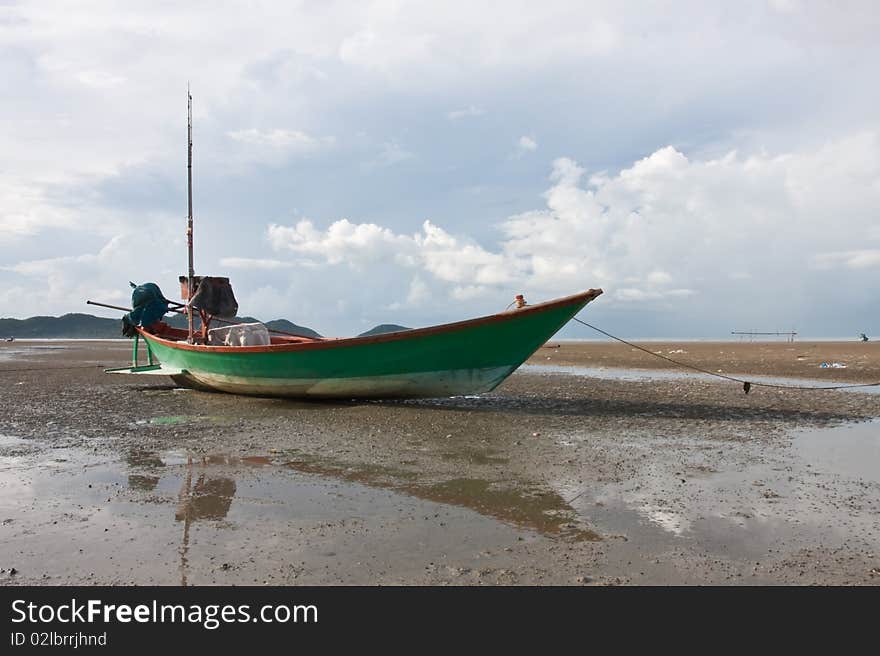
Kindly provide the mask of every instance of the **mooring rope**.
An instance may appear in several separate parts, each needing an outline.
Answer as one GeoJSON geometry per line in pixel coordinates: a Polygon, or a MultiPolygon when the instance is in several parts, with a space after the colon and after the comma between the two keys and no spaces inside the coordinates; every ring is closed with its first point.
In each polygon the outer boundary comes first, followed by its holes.
{"type": "Polygon", "coordinates": [[[635,344],[611,334],[574,316],[573,320],[606,336],[655,357],[663,359],[681,367],[688,368],[712,376],[742,384],[744,392],[748,394],[752,386],[782,389],[811,390],[830,390],[847,389],[879,386],[880,382],[861,384],[851,384],[828,386],[807,386],[778,384],[748,381],[743,379],[714,372],[683,362],[678,361],[635,344]]]}

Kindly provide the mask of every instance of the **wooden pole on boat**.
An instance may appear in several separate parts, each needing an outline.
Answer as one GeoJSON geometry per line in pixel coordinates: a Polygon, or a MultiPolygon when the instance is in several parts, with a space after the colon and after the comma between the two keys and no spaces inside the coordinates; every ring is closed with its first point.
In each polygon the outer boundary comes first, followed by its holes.
{"type": "Polygon", "coordinates": [[[133,309],[120,306],[111,305],[103,303],[91,301],[92,300],[87,300],[85,304],[89,304],[107,308],[114,309],[126,312],[132,312],[133,309]]]}
{"type": "Polygon", "coordinates": [[[188,268],[187,303],[188,342],[193,344],[193,319],[192,306],[194,275],[193,248],[193,220],[192,197],[192,99],[189,87],[188,85],[188,205],[187,243],[188,251],[188,268]]]}

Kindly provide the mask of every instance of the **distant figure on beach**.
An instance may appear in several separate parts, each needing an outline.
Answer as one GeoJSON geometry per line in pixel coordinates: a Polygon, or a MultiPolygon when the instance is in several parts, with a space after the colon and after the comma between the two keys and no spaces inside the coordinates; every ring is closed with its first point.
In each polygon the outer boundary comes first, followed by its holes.
{"type": "Polygon", "coordinates": [[[860,339],[862,342],[866,342],[870,340],[869,339],[864,332],[860,334],[860,339]]]}

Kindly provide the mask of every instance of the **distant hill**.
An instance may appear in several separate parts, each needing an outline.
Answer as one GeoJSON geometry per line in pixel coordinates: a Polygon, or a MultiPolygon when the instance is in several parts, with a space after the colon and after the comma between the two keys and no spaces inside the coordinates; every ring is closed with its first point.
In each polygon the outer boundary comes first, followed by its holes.
{"type": "Polygon", "coordinates": [[[319,333],[309,328],[297,325],[285,319],[276,319],[265,323],[268,329],[280,330],[307,337],[322,337],[319,333]]]}
{"type": "MultiPolygon", "coordinates": [[[[113,319],[78,313],[71,313],[60,317],[38,316],[26,319],[0,318],[0,339],[11,336],[22,339],[35,338],[105,339],[110,338],[121,338],[121,317],[113,319]]],[[[310,337],[321,337],[314,330],[294,324],[284,319],[277,319],[266,323],[267,327],[310,337]]],[[[187,323],[183,315],[173,314],[165,317],[165,321],[172,326],[186,329],[187,323]]],[[[251,317],[236,317],[235,321],[242,323],[256,322],[258,320],[251,317]]]]}
{"type": "Polygon", "coordinates": [[[381,334],[402,331],[410,330],[410,328],[393,324],[381,324],[359,335],[359,337],[376,335],[381,334]]]}
{"type": "MultiPolygon", "coordinates": [[[[322,337],[319,333],[307,327],[297,325],[285,319],[276,319],[264,323],[270,329],[284,331],[307,337],[322,337]]],[[[173,327],[182,328],[187,328],[187,322],[185,316],[180,314],[165,316],[165,321],[173,327]]],[[[232,319],[237,323],[253,323],[260,321],[257,319],[249,316],[239,317],[232,319]]]]}
{"type": "Polygon", "coordinates": [[[85,314],[75,313],[64,315],[60,317],[44,316],[37,316],[22,320],[9,318],[0,319],[0,338],[5,338],[11,336],[24,339],[31,338],[112,338],[121,337],[121,323],[119,319],[107,319],[85,314]]]}

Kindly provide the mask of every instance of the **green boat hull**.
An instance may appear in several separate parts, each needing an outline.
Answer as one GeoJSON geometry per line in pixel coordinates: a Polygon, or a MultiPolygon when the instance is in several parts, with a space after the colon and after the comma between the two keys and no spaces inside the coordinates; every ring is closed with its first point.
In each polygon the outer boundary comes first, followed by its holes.
{"type": "Polygon", "coordinates": [[[418,398],[484,393],[495,388],[602,290],[589,291],[562,299],[464,322],[368,337],[293,343],[281,340],[268,346],[236,347],[194,345],[139,330],[152,355],[179,384],[238,394],[311,398],[418,398]]]}

